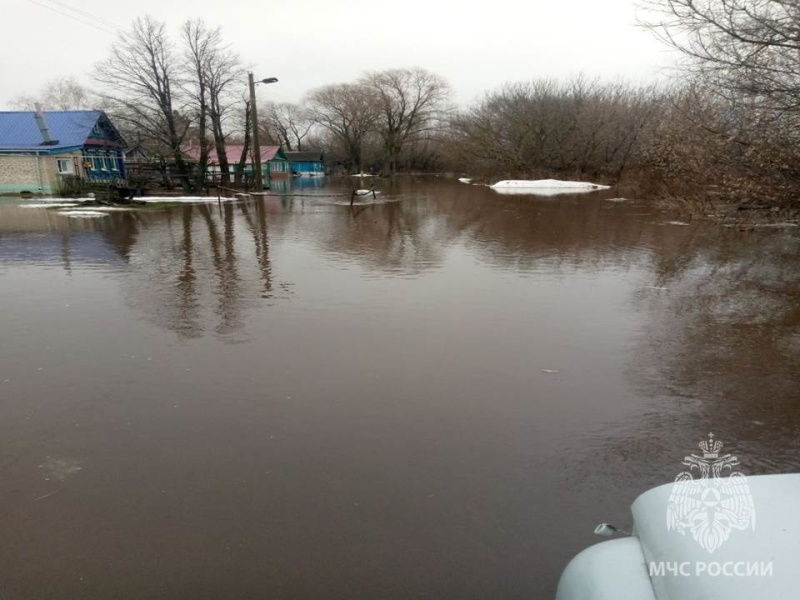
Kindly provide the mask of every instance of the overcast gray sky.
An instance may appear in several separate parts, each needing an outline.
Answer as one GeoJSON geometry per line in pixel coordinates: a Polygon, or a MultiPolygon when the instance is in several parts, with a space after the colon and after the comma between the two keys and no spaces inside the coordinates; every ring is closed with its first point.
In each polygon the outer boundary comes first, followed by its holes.
{"type": "Polygon", "coordinates": [[[133,18],[147,14],[165,22],[175,34],[185,19],[200,17],[210,25],[221,25],[224,36],[259,77],[277,76],[281,82],[258,90],[261,100],[298,101],[306,91],[323,84],[351,81],[367,70],[419,66],[445,77],[452,84],[457,102],[466,106],[485,92],[508,82],[543,76],[568,77],[580,72],[608,79],[621,77],[638,82],[654,80],[672,58],[648,32],[636,28],[635,0],[469,0],[465,1],[413,0],[393,2],[382,0],[143,0],[1,0],[3,58],[0,62],[0,108],[8,109],[14,96],[35,94],[44,82],[59,77],[74,76],[88,85],[93,64],[104,57],[115,36],[114,28],[127,29],[133,18]]]}

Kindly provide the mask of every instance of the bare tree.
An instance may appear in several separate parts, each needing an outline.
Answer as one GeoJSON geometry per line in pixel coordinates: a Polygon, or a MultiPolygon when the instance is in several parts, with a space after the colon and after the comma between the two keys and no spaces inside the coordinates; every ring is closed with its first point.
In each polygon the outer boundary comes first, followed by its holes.
{"type": "Polygon", "coordinates": [[[307,109],[294,103],[279,103],[269,102],[261,113],[271,138],[275,139],[289,151],[303,151],[303,141],[308,135],[314,125],[313,114],[307,109]]]}
{"type": "Polygon", "coordinates": [[[208,77],[207,67],[215,47],[219,42],[219,29],[209,30],[201,19],[186,21],[183,26],[181,35],[185,48],[184,52],[186,69],[185,88],[192,101],[192,112],[195,118],[198,144],[199,148],[198,167],[196,186],[201,187],[205,184],[209,154],[208,121],[209,106],[208,77]]]}
{"type": "Polygon", "coordinates": [[[36,103],[40,104],[46,110],[87,110],[96,109],[99,104],[98,100],[89,89],[84,86],[74,77],[68,77],[51,80],[47,82],[36,96],[18,96],[12,100],[12,105],[22,110],[34,110],[36,103]]]}
{"type": "Polygon", "coordinates": [[[684,118],[696,124],[697,130],[689,131],[674,119],[666,123],[674,141],[666,153],[663,144],[657,148],[656,156],[669,157],[670,169],[683,160],[682,169],[691,169],[697,181],[705,183],[697,194],[701,196],[711,190],[718,196],[741,205],[749,202],[796,206],[800,175],[800,124],[800,5],[793,0],[644,0],[650,12],[645,23],[662,41],[681,52],[685,59],[683,67],[692,84],[675,100],[684,118]],[[695,141],[694,149],[685,143],[688,138],[695,141]]]}
{"type": "Polygon", "coordinates": [[[226,151],[226,123],[233,108],[241,105],[243,101],[238,93],[242,92],[240,84],[245,80],[245,73],[238,55],[228,48],[219,48],[207,66],[210,116],[214,141],[221,174],[222,185],[229,185],[230,179],[229,164],[226,151]]]}
{"type": "Polygon", "coordinates": [[[241,101],[235,92],[240,92],[245,78],[245,74],[238,56],[229,46],[224,44],[220,28],[211,29],[201,20],[194,20],[184,23],[182,34],[185,49],[187,69],[187,90],[197,122],[197,139],[200,151],[199,162],[201,176],[205,179],[212,140],[215,148],[221,173],[221,184],[226,187],[231,183],[226,148],[226,131],[225,124],[230,108],[241,101]]]}
{"type": "Polygon", "coordinates": [[[645,0],[644,6],[651,11],[649,19],[645,23],[660,39],[681,52],[689,59],[686,66],[700,74],[705,82],[720,91],[729,92],[729,99],[741,95],[762,100],[766,108],[797,111],[800,107],[800,34],[797,27],[800,22],[800,5],[795,1],[773,0],[645,0]]]}
{"type": "Polygon", "coordinates": [[[179,94],[181,79],[173,49],[165,30],[165,25],[148,16],[134,21],[130,32],[112,45],[109,57],[96,65],[93,78],[105,87],[102,97],[111,104],[116,118],[130,129],[139,130],[153,145],[166,147],[183,187],[189,190],[191,186],[181,147],[192,122],[179,114],[180,99],[179,94]]]}
{"type": "Polygon", "coordinates": [[[324,86],[309,93],[307,102],[312,112],[314,122],[329,132],[334,142],[340,146],[344,155],[344,166],[349,171],[362,168],[362,146],[368,133],[374,128],[378,113],[377,99],[372,88],[359,84],[344,83],[324,86]]]}
{"type": "Polygon", "coordinates": [[[675,204],[700,214],[717,211],[712,204],[719,203],[737,204],[740,208],[786,206],[797,205],[797,190],[800,185],[800,136],[793,124],[795,115],[761,110],[740,98],[734,101],[720,95],[701,81],[676,87],[664,104],[657,130],[647,147],[648,169],[653,181],[666,183],[658,193],[675,204]]]}
{"type": "Polygon", "coordinates": [[[377,122],[377,130],[383,139],[386,158],[385,170],[394,175],[397,171],[397,161],[404,147],[409,144],[432,139],[438,123],[443,119],[451,93],[448,83],[437,75],[420,68],[411,69],[394,69],[367,74],[361,81],[362,85],[372,91],[378,103],[379,115],[377,122]]]}

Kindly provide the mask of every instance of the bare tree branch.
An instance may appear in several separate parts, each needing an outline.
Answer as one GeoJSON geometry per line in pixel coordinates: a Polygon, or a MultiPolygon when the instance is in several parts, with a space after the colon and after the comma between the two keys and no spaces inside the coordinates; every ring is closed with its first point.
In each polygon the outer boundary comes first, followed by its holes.
{"type": "Polygon", "coordinates": [[[186,190],[191,188],[186,164],[183,157],[181,147],[189,125],[188,120],[178,112],[182,81],[174,58],[173,49],[165,30],[165,25],[148,16],[134,21],[130,32],[112,45],[109,57],[95,66],[94,79],[105,88],[102,96],[116,112],[115,116],[122,121],[134,124],[144,122],[153,134],[152,143],[156,145],[163,144],[170,155],[182,185],[186,190]]]}

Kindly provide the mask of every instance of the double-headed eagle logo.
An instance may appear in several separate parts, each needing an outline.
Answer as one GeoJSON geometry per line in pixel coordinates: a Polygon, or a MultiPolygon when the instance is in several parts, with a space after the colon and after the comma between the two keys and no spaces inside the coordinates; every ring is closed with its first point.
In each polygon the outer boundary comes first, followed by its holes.
{"type": "Polygon", "coordinates": [[[682,535],[690,532],[694,540],[710,553],[718,549],[729,537],[733,530],[755,529],[755,510],[746,477],[734,469],[740,464],[737,457],[729,454],[719,455],[724,444],[715,440],[713,434],[709,432],[707,440],[698,444],[703,453],[702,457],[694,454],[684,458],[682,464],[690,468],[677,475],[668,503],[666,518],[668,531],[676,530],[682,535]],[[697,476],[692,475],[696,470],[697,476]]]}

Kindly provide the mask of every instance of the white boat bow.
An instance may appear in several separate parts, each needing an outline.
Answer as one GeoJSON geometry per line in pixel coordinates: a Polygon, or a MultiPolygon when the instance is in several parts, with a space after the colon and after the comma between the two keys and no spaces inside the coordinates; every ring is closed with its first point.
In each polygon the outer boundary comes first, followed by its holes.
{"type": "Polygon", "coordinates": [[[600,543],[581,552],[568,564],[560,579],[556,600],[793,600],[798,597],[797,566],[800,560],[800,474],[747,476],[744,492],[727,492],[718,484],[706,484],[709,494],[699,494],[685,501],[687,528],[676,528],[674,513],[676,490],[681,496],[680,483],[663,484],[640,495],[632,505],[633,532],[630,537],[600,543]],[[694,530],[704,523],[710,528],[694,530]],[[705,536],[714,538],[711,546],[705,536]],[[737,493],[746,500],[736,500],[737,493]]]}

